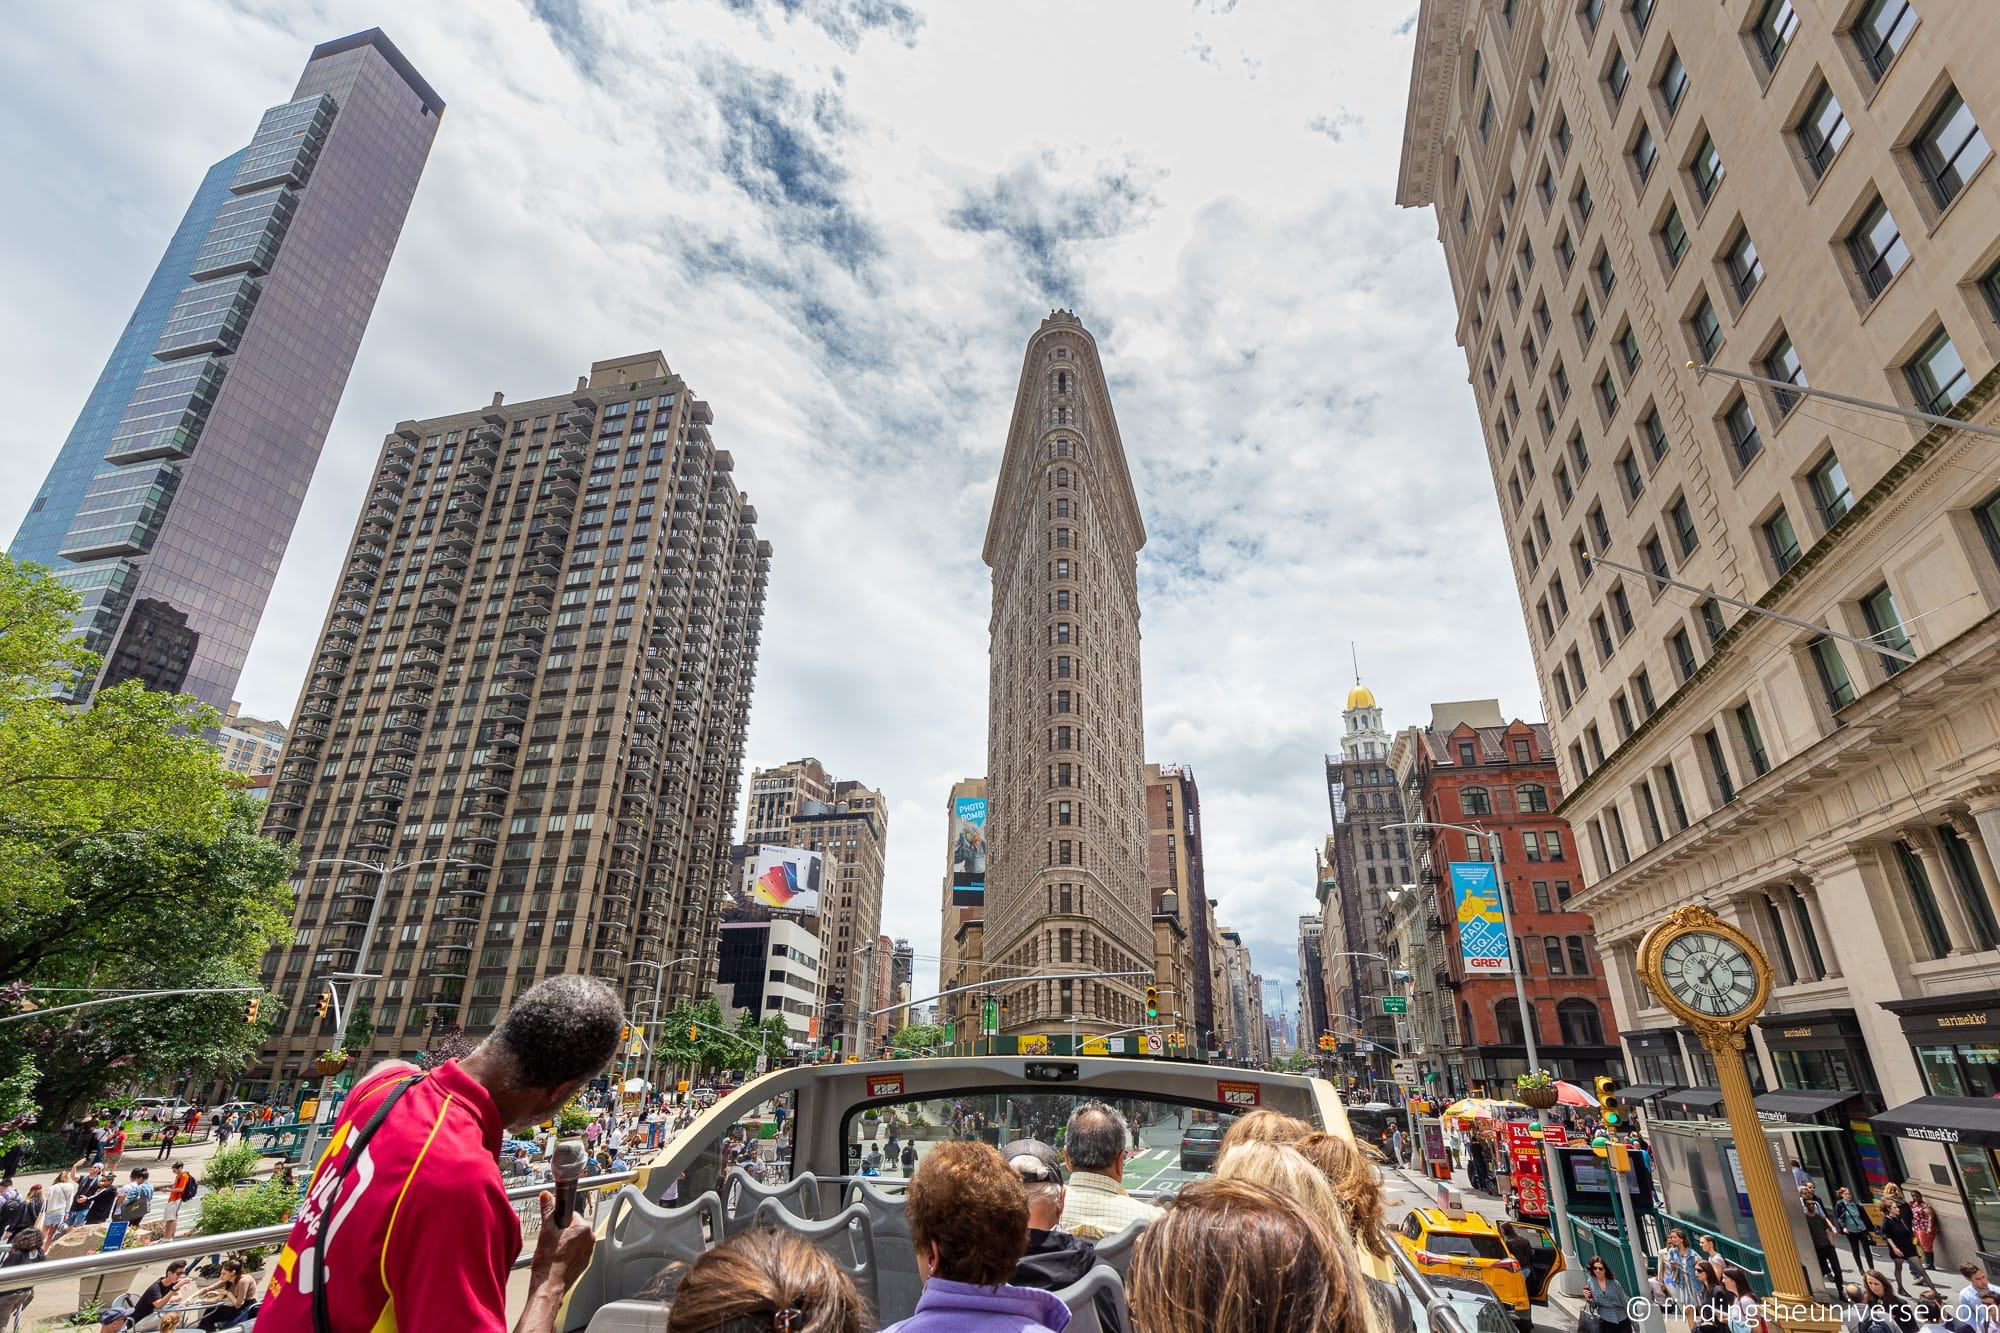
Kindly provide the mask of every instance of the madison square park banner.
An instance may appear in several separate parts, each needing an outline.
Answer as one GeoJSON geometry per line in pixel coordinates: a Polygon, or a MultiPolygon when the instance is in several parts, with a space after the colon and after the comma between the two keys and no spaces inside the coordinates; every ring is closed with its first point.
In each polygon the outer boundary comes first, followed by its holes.
{"type": "Polygon", "coordinates": [[[1510,949],[1501,901],[1497,865],[1485,862],[1454,863],[1449,868],[1458,925],[1463,966],[1467,975],[1506,975],[1512,972],[1510,949]]]}
{"type": "Polygon", "coordinates": [[[823,856],[817,851],[770,845],[759,846],[751,892],[752,901],[765,906],[804,913],[819,913],[823,874],[823,856]]]}
{"type": "Polygon", "coordinates": [[[959,797],[954,800],[951,862],[952,904],[956,907],[983,907],[986,875],[986,852],[984,840],[987,800],[982,797],[959,797]]]}

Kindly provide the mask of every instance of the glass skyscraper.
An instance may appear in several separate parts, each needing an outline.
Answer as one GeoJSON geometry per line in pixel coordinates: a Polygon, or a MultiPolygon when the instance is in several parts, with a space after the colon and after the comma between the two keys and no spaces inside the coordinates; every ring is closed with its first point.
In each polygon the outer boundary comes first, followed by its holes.
{"type": "Polygon", "coordinates": [[[229,704],[437,129],[444,102],[379,29],[316,46],[289,102],[265,111],[249,144],[209,170],[20,529],[9,554],[50,565],[83,599],[78,632],[105,660],[97,681],[79,683],[78,695],[132,677],[153,688],[188,692],[222,709],[229,704]]]}

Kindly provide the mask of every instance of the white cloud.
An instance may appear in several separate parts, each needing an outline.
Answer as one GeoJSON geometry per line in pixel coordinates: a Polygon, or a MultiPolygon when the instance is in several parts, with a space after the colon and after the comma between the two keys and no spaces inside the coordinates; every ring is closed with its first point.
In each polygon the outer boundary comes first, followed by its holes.
{"type": "MultiPolygon", "coordinates": [[[[1053,302],[1072,303],[1099,338],[1151,540],[1141,564],[1149,757],[1195,768],[1207,823],[1207,885],[1270,977],[1291,977],[1296,916],[1312,909],[1312,851],[1328,825],[1319,756],[1336,744],[1350,639],[1395,722],[1422,719],[1429,700],[1498,694],[1513,713],[1538,708],[1431,219],[1392,206],[1398,135],[1332,132],[1401,123],[1408,32],[1348,25],[1339,6],[940,6],[873,0],[719,0],[679,4],[539,2],[399,10],[387,30],[450,105],[241,687],[247,708],[288,717],[382,433],[397,420],[558,390],[596,359],[657,347],[706,399],[776,551],[748,753],[753,764],[815,754],[839,773],[881,785],[893,802],[885,930],[935,953],[946,789],[984,767],[988,574],[977,556],[1025,340],[1053,302]],[[1197,22],[1229,52],[1222,77],[1188,57],[1206,49],[1197,22]]],[[[0,213],[14,296],[0,311],[0,355],[20,369],[0,445],[7,532],[39,482],[203,168],[244,141],[262,108],[285,99],[311,44],[379,21],[372,5],[136,1],[92,8],[25,7],[0,50],[0,145],[38,205],[0,213]]]]}

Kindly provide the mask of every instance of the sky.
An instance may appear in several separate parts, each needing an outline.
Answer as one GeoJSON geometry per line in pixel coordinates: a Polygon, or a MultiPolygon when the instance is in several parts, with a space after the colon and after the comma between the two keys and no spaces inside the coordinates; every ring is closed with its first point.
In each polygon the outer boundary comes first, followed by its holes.
{"type": "Polygon", "coordinates": [[[774,553],[747,755],[753,767],[808,755],[884,791],[891,807],[883,932],[916,943],[919,991],[935,976],[949,784],[984,771],[990,578],[979,554],[1026,340],[1053,307],[1073,308],[1097,338],[1149,538],[1139,563],[1147,759],[1191,766],[1201,789],[1208,891],[1270,980],[1295,980],[1297,917],[1313,911],[1314,851],[1330,827],[1321,756],[1336,749],[1353,648],[1393,727],[1426,720],[1431,701],[1497,696],[1511,717],[1540,711],[1432,214],[1393,205],[1417,0],[1095,0],[1092,4],[897,0],[546,0],[383,6],[331,0],[138,0],[14,6],[0,54],[0,146],[19,194],[0,214],[0,350],[11,411],[0,422],[0,533],[16,527],[206,166],[245,143],[265,107],[285,101],[313,44],[380,24],[449,105],[240,687],[246,712],[289,720],[382,439],[395,422],[564,391],[594,361],[657,348],[706,401],[774,553]]]}

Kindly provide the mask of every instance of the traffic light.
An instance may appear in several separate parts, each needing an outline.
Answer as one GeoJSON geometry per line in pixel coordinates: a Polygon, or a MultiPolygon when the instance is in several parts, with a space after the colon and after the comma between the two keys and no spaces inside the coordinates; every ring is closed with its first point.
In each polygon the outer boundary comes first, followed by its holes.
{"type": "Polygon", "coordinates": [[[1607,1133],[1618,1133],[1627,1128],[1627,1106],[1616,1093],[1617,1081],[1611,1076],[1597,1076],[1594,1080],[1594,1087],[1604,1127],[1607,1133]]]}
{"type": "Polygon", "coordinates": [[[621,1026],[620,1043],[622,1044],[628,1042],[631,1034],[631,1027],[629,1024],[621,1026]]]}
{"type": "Polygon", "coordinates": [[[691,1022],[688,1028],[688,1041],[693,1042],[699,1040],[699,1030],[697,1024],[691,1022]]]}
{"type": "Polygon", "coordinates": [[[1146,1017],[1148,1021],[1156,1020],[1159,1015],[1159,997],[1160,991],[1157,985],[1150,984],[1145,987],[1146,1017]]]}
{"type": "Polygon", "coordinates": [[[249,998],[246,1006],[245,1023],[254,1023],[258,1021],[262,995],[249,998]]]}
{"type": "Polygon", "coordinates": [[[317,998],[315,1010],[315,1020],[324,1020],[328,1014],[330,1003],[330,992],[322,991],[317,998]]]}

